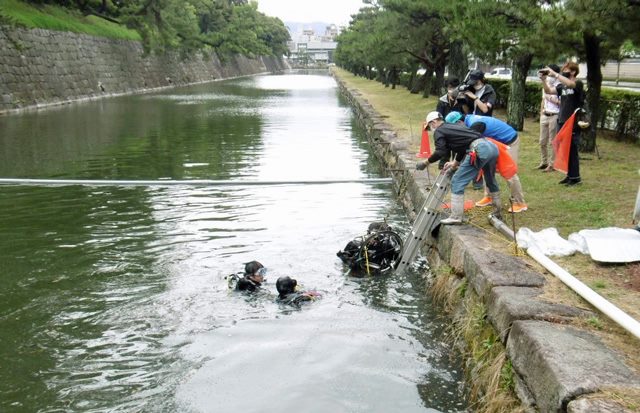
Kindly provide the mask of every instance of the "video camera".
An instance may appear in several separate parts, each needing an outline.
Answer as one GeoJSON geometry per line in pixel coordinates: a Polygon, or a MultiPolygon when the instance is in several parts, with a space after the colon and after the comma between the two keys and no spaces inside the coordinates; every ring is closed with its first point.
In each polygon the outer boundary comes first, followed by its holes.
{"type": "Polygon", "coordinates": [[[541,75],[549,75],[550,72],[549,69],[542,69],[537,72],[541,75]]]}

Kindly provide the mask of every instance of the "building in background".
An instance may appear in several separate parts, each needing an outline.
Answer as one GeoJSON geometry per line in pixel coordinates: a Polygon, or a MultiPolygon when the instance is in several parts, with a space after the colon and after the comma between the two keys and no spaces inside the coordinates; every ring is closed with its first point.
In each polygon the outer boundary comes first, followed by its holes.
{"type": "Polygon", "coordinates": [[[336,39],[342,29],[334,24],[325,25],[324,34],[317,34],[313,27],[306,27],[299,31],[294,32],[295,30],[294,26],[287,25],[292,40],[288,44],[290,53],[289,62],[294,66],[307,66],[324,65],[333,63],[333,55],[337,46],[336,39]]]}

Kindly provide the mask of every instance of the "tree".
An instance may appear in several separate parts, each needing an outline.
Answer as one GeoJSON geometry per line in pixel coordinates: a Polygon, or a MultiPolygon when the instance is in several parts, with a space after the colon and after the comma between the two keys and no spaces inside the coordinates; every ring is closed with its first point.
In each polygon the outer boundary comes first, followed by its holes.
{"type": "Polygon", "coordinates": [[[523,0],[515,0],[507,2],[499,0],[488,0],[480,2],[469,2],[464,7],[454,8],[457,22],[461,22],[452,29],[458,37],[471,33],[466,39],[473,54],[489,62],[511,61],[512,72],[511,85],[507,111],[508,123],[518,130],[522,130],[524,124],[526,79],[535,53],[545,46],[540,40],[539,29],[539,22],[544,11],[539,1],[523,0]]]}
{"type": "Polygon", "coordinates": [[[587,62],[587,85],[586,104],[593,121],[588,131],[582,134],[581,151],[590,152],[594,151],[596,146],[596,124],[595,120],[599,118],[602,80],[601,66],[608,58],[615,58],[622,45],[628,39],[636,44],[640,44],[640,31],[628,28],[636,27],[640,19],[640,2],[632,0],[568,0],[558,2],[554,5],[553,14],[555,18],[553,22],[566,36],[557,37],[556,43],[563,51],[572,50],[587,62]]]}

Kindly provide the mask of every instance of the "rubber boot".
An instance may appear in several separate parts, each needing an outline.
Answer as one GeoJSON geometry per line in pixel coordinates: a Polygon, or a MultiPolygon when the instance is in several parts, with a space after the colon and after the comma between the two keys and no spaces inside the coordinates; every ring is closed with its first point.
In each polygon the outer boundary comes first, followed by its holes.
{"type": "Polygon", "coordinates": [[[493,212],[493,216],[499,219],[502,219],[501,207],[500,194],[499,192],[495,192],[489,194],[492,200],[493,212]]]}
{"type": "Polygon", "coordinates": [[[451,213],[449,217],[440,221],[440,223],[444,225],[459,224],[463,223],[464,213],[464,194],[456,195],[458,194],[451,194],[451,202],[450,209],[451,213]]]}

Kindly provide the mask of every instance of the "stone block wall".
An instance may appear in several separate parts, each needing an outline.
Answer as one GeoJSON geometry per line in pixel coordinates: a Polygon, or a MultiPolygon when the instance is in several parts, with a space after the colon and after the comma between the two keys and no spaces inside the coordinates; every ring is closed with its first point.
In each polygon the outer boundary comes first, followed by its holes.
{"type": "Polygon", "coordinates": [[[145,54],[141,42],[111,39],[88,35],[39,29],[24,29],[0,26],[0,113],[13,111],[20,108],[38,107],[78,100],[143,91],[158,88],[210,81],[218,79],[285,70],[286,66],[282,59],[274,57],[260,57],[253,60],[240,55],[223,61],[215,54],[199,54],[185,59],[177,53],[162,55],[145,54]]]}
{"type": "MultiPolygon", "coordinates": [[[[487,307],[487,319],[503,343],[514,370],[515,390],[522,403],[522,411],[552,413],[622,413],[637,411],[624,406],[612,394],[613,389],[621,394],[637,394],[640,390],[640,373],[625,364],[624,357],[611,348],[593,333],[570,323],[576,319],[585,319],[594,314],[589,310],[546,301],[543,296],[546,280],[541,273],[525,264],[521,259],[495,250],[483,231],[469,225],[441,226],[436,236],[427,236],[423,248],[432,269],[445,264],[468,281],[467,295],[472,291],[487,307]]],[[[409,151],[409,142],[397,136],[393,129],[357,91],[348,87],[338,78],[338,84],[364,127],[374,152],[394,178],[395,189],[408,213],[413,219],[426,198],[425,188],[431,180],[415,170],[416,157],[414,152],[409,151]]]]}

